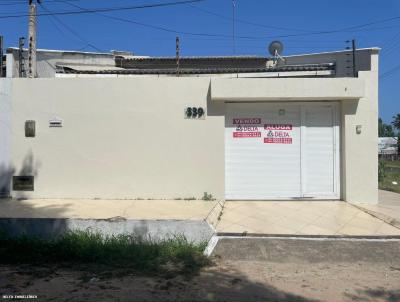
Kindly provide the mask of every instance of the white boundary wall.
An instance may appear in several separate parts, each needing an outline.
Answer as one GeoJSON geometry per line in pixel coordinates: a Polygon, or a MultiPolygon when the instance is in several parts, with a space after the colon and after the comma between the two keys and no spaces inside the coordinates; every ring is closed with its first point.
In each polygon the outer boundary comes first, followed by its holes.
{"type": "Polygon", "coordinates": [[[10,163],[11,159],[10,151],[11,129],[11,113],[12,111],[10,95],[11,91],[11,85],[12,83],[10,79],[1,78],[0,81],[0,197],[8,196],[10,181],[11,174],[13,173],[10,163]]]}
{"type": "Polygon", "coordinates": [[[14,192],[14,197],[40,198],[164,198],[169,199],[191,197],[201,198],[206,191],[217,198],[224,199],[224,147],[225,101],[303,101],[308,98],[317,101],[336,100],[341,102],[341,143],[342,199],[354,202],[377,202],[377,90],[377,52],[371,54],[371,71],[361,71],[358,79],[319,78],[279,79],[225,79],[173,77],[117,78],[63,78],[41,79],[12,79],[11,92],[11,164],[18,174],[35,174],[35,190],[31,192],[14,192]],[[206,107],[206,119],[192,120],[183,118],[185,106],[206,107]],[[36,138],[24,138],[24,124],[26,120],[36,120],[36,138]],[[63,128],[49,128],[49,119],[58,118],[63,120],[63,128]],[[268,86],[283,86],[278,97],[268,86]],[[358,124],[363,128],[360,134],[355,133],[358,124]],[[237,86],[247,90],[248,99],[237,86]],[[234,91],[241,94],[235,100],[234,91]],[[216,91],[217,97],[212,99],[216,91]]]}

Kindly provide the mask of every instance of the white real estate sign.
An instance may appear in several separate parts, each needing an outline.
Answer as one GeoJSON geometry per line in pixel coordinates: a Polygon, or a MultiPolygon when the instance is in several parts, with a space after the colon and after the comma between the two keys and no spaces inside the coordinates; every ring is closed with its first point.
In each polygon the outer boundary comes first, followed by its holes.
{"type": "Polygon", "coordinates": [[[325,103],[313,102],[302,103],[227,103],[225,142],[225,197],[229,200],[261,200],[310,198],[321,199],[340,199],[339,180],[340,171],[339,150],[339,123],[338,104],[334,102],[325,103]]]}

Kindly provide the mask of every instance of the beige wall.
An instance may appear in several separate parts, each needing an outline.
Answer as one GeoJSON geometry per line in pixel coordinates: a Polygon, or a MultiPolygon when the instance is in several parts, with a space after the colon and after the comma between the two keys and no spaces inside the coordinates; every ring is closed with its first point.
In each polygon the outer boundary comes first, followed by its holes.
{"type": "MultiPolygon", "coordinates": [[[[301,80],[307,89],[313,89],[313,95],[318,94],[324,99],[324,89],[315,83],[322,79],[326,87],[340,83],[337,87],[338,100],[346,95],[343,84],[356,86],[347,91],[357,92],[350,98],[341,102],[342,120],[341,154],[342,158],[342,196],[346,201],[377,203],[377,53],[372,58],[372,71],[362,71],[358,80],[340,81],[334,78],[315,79],[308,84],[307,79],[237,79],[223,80],[223,87],[217,88],[218,100],[212,100],[214,79],[206,78],[165,77],[125,78],[13,79],[11,92],[12,98],[11,146],[12,164],[19,173],[36,174],[34,192],[14,193],[14,197],[75,198],[169,198],[202,197],[204,191],[218,198],[224,198],[224,92],[228,102],[238,86],[252,89],[248,94],[259,100],[274,100],[274,90],[264,89],[279,80],[292,101],[296,101],[296,94],[290,92],[292,80],[301,80]],[[206,107],[207,118],[199,120],[184,119],[184,109],[186,105],[206,107]],[[37,136],[33,138],[24,138],[24,120],[36,120],[37,136]],[[62,128],[49,128],[49,120],[55,117],[62,119],[64,124],[62,128]],[[356,134],[356,125],[362,125],[362,134],[356,134]],[[257,85],[250,85],[254,80],[257,85]],[[360,100],[354,99],[362,95],[360,100]]],[[[334,99],[331,87],[328,100],[334,99]]]]}
{"type": "Polygon", "coordinates": [[[285,101],[318,100],[322,101],[337,100],[341,103],[341,192],[342,199],[352,202],[378,203],[378,197],[378,87],[378,54],[373,54],[372,59],[372,71],[359,71],[359,78],[329,78],[307,79],[302,78],[290,79],[222,79],[212,80],[211,91],[212,100],[216,102],[231,101],[266,102],[280,100],[285,101]],[[361,125],[361,133],[357,135],[356,130],[357,125],[361,125]],[[246,93],[246,88],[252,91],[246,93]]]}
{"type": "Polygon", "coordinates": [[[350,102],[342,102],[342,177],[343,197],[346,201],[376,203],[378,200],[378,54],[373,54],[371,60],[371,71],[365,72],[359,72],[359,78],[365,81],[365,96],[358,101],[350,102]],[[356,125],[361,125],[362,129],[361,135],[356,133],[356,125]]]}
{"type": "Polygon", "coordinates": [[[3,78],[0,81],[0,197],[6,197],[9,195],[10,187],[10,180],[14,172],[14,171],[10,165],[11,153],[10,147],[11,133],[11,101],[10,97],[11,91],[11,80],[3,78]]]}
{"type": "Polygon", "coordinates": [[[230,79],[212,79],[211,84],[211,97],[213,101],[233,101],[237,102],[256,101],[325,101],[329,100],[334,101],[341,100],[345,101],[352,100],[357,100],[365,96],[365,80],[357,78],[262,78],[244,78],[242,79],[232,78],[230,79]]]}
{"type": "Polygon", "coordinates": [[[35,191],[23,193],[25,197],[102,198],[175,198],[194,197],[201,198],[205,191],[219,198],[224,196],[224,115],[215,115],[218,106],[208,107],[209,115],[203,120],[194,120],[184,119],[184,106],[189,105],[207,107],[207,99],[209,91],[209,79],[169,78],[155,79],[137,79],[15,79],[13,87],[12,158],[15,167],[19,172],[24,165],[29,172],[35,174],[35,191]],[[36,120],[37,136],[33,138],[24,138],[24,121],[29,120],[36,120]],[[63,128],[49,128],[48,121],[55,117],[63,119],[63,128]]]}

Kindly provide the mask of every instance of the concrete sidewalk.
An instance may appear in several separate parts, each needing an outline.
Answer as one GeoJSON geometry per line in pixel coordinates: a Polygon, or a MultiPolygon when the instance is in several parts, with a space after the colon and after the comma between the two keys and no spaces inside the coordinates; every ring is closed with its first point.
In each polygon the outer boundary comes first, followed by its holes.
{"type": "Polygon", "coordinates": [[[361,208],[366,212],[396,227],[400,228],[400,194],[394,192],[379,190],[379,203],[375,205],[370,204],[362,203],[355,204],[355,206],[361,208]]]}
{"type": "Polygon", "coordinates": [[[363,210],[345,202],[339,201],[230,201],[225,203],[222,218],[216,227],[219,234],[240,234],[245,233],[259,235],[293,235],[302,236],[306,235],[317,236],[400,236],[400,228],[395,227],[382,220],[375,217],[367,213],[363,210]]]}
{"type": "Polygon", "coordinates": [[[24,200],[0,199],[0,218],[58,218],[81,219],[108,219],[118,217],[125,219],[134,219],[145,220],[149,219],[156,220],[166,219],[175,220],[201,220],[210,219],[210,222],[214,223],[213,210],[217,210],[219,205],[218,201],[189,200],[119,200],[97,199],[28,199],[24,200]]]}
{"type": "MultiPolygon", "coordinates": [[[[267,235],[324,236],[400,236],[400,227],[393,226],[386,220],[368,213],[366,209],[340,201],[230,201],[226,202],[216,201],[190,200],[96,200],[74,199],[34,199],[30,200],[0,200],[0,224],[9,228],[21,228],[20,232],[32,229],[45,229],[48,234],[74,228],[80,229],[87,228],[98,230],[108,230],[108,233],[138,232],[142,235],[162,236],[168,233],[181,233],[197,239],[196,232],[203,232],[205,236],[197,237],[202,240],[207,238],[215,230],[219,233],[267,235]]],[[[387,199],[386,205],[378,207],[389,211],[398,204],[396,199],[387,199]]]]}
{"type": "Polygon", "coordinates": [[[2,199],[0,203],[0,228],[12,235],[26,234],[47,237],[64,233],[71,230],[92,230],[106,235],[133,234],[137,236],[148,237],[157,240],[183,234],[188,240],[198,242],[208,241],[215,231],[213,226],[217,223],[223,204],[217,201],[187,200],[96,200],[74,199],[42,199],[20,200],[2,199]]]}

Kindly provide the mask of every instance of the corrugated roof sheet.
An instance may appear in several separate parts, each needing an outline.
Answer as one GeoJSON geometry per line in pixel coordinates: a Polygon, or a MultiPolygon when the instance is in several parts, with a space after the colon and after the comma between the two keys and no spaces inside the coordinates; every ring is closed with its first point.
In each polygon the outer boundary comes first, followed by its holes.
{"type": "MultiPolygon", "coordinates": [[[[180,57],[180,60],[236,60],[240,59],[249,60],[259,59],[264,60],[268,60],[268,57],[243,55],[244,56],[188,56],[180,57]]],[[[170,60],[176,60],[176,57],[131,57],[133,58],[128,58],[125,60],[132,60],[136,61],[141,60],[157,60],[161,61],[170,60]]]]}
{"type": "Polygon", "coordinates": [[[124,70],[123,68],[114,66],[96,65],[86,65],[66,64],[57,64],[56,66],[58,69],[82,71],[94,71],[113,70],[124,70]]]}
{"type": "MultiPolygon", "coordinates": [[[[221,57],[180,57],[179,60],[180,69],[205,69],[228,68],[265,68],[268,60],[266,57],[248,56],[225,56],[221,57]]],[[[175,69],[177,64],[177,59],[174,57],[160,57],[138,58],[128,58],[116,57],[116,66],[128,69],[175,69]]]]}
{"type": "MultiPolygon", "coordinates": [[[[179,70],[179,74],[218,74],[241,73],[257,73],[270,72],[311,71],[334,70],[336,66],[332,63],[328,63],[324,64],[318,64],[296,65],[286,65],[267,68],[187,68],[179,70]]],[[[160,68],[156,69],[152,68],[148,69],[120,69],[116,70],[114,69],[92,70],[77,70],[70,67],[59,71],[59,73],[76,74],[149,74],[176,74],[177,72],[176,68],[160,68]]]]}

